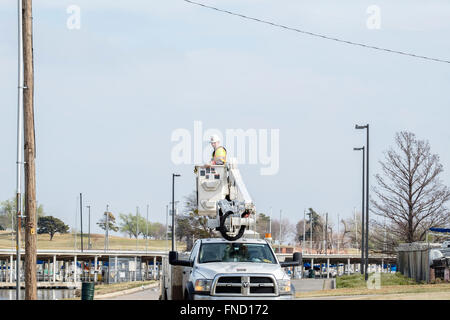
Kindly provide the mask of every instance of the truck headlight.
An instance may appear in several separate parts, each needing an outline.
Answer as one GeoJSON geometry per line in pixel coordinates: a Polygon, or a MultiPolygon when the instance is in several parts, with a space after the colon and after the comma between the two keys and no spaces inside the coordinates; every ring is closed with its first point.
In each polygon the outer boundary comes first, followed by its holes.
{"type": "Polygon", "coordinates": [[[280,295],[281,294],[291,294],[291,281],[289,280],[278,280],[278,286],[280,295]]]}
{"type": "Polygon", "coordinates": [[[212,280],[202,279],[197,279],[195,283],[195,291],[198,292],[209,292],[211,289],[212,280]]]}

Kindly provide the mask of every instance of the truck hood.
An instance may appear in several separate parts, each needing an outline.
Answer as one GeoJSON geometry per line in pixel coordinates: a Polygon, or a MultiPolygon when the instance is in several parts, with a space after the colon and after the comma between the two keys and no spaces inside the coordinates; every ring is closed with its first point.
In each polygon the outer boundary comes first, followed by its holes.
{"type": "Polygon", "coordinates": [[[226,262],[215,262],[211,263],[200,264],[195,267],[195,272],[197,272],[204,276],[207,279],[213,279],[218,274],[230,274],[241,273],[246,274],[250,273],[257,274],[269,274],[274,275],[277,280],[289,278],[279,264],[257,263],[250,263],[238,262],[234,263],[226,262]]]}

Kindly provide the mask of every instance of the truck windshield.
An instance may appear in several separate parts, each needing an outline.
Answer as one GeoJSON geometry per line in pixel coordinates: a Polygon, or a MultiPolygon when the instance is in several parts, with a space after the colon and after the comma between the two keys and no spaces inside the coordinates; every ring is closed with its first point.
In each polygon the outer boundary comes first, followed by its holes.
{"type": "Polygon", "coordinates": [[[229,243],[203,243],[200,249],[199,263],[218,262],[243,262],[266,263],[275,264],[276,260],[268,244],[229,243]]]}

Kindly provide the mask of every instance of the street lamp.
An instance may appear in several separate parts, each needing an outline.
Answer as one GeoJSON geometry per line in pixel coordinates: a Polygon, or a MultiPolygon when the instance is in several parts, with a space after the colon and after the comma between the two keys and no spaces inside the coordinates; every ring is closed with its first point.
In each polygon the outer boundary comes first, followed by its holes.
{"type": "Polygon", "coordinates": [[[310,219],[310,254],[312,254],[312,250],[313,246],[312,244],[313,240],[312,241],[313,237],[313,212],[311,208],[309,213],[310,219]]]}
{"type": "Polygon", "coordinates": [[[367,140],[366,147],[366,155],[367,153],[366,161],[367,165],[366,166],[366,204],[365,202],[366,208],[366,213],[365,211],[366,217],[366,226],[365,230],[366,236],[365,242],[366,248],[365,247],[366,252],[365,271],[365,278],[366,282],[368,279],[368,275],[367,271],[368,265],[368,247],[369,225],[369,154],[369,124],[368,124],[364,126],[355,125],[355,129],[359,130],[366,129],[366,136],[367,140]]]}
{"type": "Polygon", "coordinates": [[[139,206],[137,206],[136,209],[136,251],[138,251],[138,244],[139,228],[139,206]]]}
{"type": "Polygon", "coordinates": [[[178,174],[174,174],[173,172],[172,177],[172,251],[175,251],[175,208],[174,193],[175,177],[179,177],[182,175],[178,174]]]}
{"type": "Polygon", "coordinates": [[[354,148],[354,151],[362,151],[363,155],[362,166],[362,219],[361,234],[362,232],[361,241],[361,271],[360,269],[361,274],[364,274],[365,256],[365,238],[364,234],[365,226],[365,218],[364,214],[365,210],[365,147],[360,147],[362,148],[354,148]]]}
{"type": "Polygon", "coordinates": [[[109,205],[107,205],[106,208],[106,213],[105,211],[106,218],[105,235],[105,242],[104,247],[105,253],[108,249],[109,251],[109,218],[110,214],[109,209],[109,205]]]}
{"type": "Polygon", "coordinates": [[[147,224],[149,224],[148,220],[149,210],[149,204],[147,204],[146,225],[146,253],[148,250],[148,241],[149,233],[148,229],[149,225],[147,224]]]}
{"type": "Polygon", "coordinates": [[[165,232],[166,238],[166,251],[168,251],[168,221],[169,211],[168,207],[170,206],[166,205],[166,228],[165,232]]]}
{"type": "Polygon", "coordinates": [[[88,208],[88,249],[91,249],[91,244],[90,233],[91,235],[90,230],[90,220],[91,222],[90,215],[90,211],[91,207],[90,205],[85,207],[88,208]]]}
{"type": "Polygon", "coordinates": [[[82,215],[83,217],[82,209],[83,205],[82,204],[82,193],[80,193],[80,211],[81,227],[81,252],[83,252],[83,224],[82,215]]]}
{"type": "Polygon", "coordinates": [[[303,222],[303,235],[302,250],[302,254],[304,253],[304,249],[306,236],[306,209],[304,209],[303,222]]]}
{"type": "Polygon", "coordinates": [[[279,253],[281,253],[281,225],[282,221],[281,223],[282,215],[282,211],[280,208],[280,215],[279,230],[279,253]]]}

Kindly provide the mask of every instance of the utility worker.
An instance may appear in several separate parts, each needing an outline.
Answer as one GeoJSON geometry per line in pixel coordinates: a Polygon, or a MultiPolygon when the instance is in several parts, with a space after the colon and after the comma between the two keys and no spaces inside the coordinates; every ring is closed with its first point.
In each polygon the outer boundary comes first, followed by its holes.
{"type": "Polygon", "coordinates": [[[224,165],[226,162],[226,149],[222,146],[220,146],[220,144],[219,137],[216,135],[212,135],[210,141],[211,145],[214,149],[212,156],[210,165],[224,165]]]}

